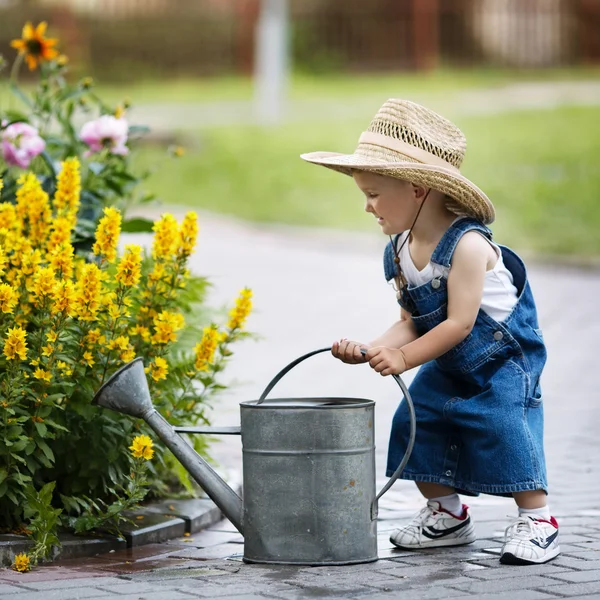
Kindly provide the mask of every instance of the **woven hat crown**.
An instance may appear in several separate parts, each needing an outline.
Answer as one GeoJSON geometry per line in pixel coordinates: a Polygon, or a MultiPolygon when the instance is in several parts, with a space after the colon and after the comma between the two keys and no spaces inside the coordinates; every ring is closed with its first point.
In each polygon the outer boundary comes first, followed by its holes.
{"type": "MultiPolygon", "coordinates": [[[[423,151],[427,152],[452,165],[457,169],[461,166],[466,150],[466,138],[460,129],[451,122],[440,115],[418,104],[406,100],[390,99],[383,104],[372,120],[367,131],[399,140],[423,151]]],[[[361,150],[359,145],[358,152],[361,150]]]]}

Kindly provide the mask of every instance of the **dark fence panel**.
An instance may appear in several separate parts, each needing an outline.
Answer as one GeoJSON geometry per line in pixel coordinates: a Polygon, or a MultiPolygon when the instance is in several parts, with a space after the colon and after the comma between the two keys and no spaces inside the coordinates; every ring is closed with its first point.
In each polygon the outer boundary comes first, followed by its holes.
{"type": "MultiPolygon", "coordinates": [[[[290,0],[292,59],[297,68],[314,71],[343,71],[430,68],[437,65],[484,66],[488,65],[521,68],[539,68],[600,62],[600,0],[290,0]]],[[[18,0],[0,0],[0,52],[9,57],[15,55],[8,42],[19,35],[24,20],[48,20],[51,34],[60,37],[64,51],[75,61],[74,70],[89,71],[105,79],[122,80],[147,76],[197,75],[251,72],[254,29],[261,0],[59,0],[42,2],[18,0]]]]}

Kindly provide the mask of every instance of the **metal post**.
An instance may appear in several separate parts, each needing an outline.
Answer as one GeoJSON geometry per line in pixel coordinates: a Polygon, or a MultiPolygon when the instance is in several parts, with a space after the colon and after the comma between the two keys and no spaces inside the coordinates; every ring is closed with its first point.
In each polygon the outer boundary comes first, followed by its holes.
{"type": "Polygon", "coordinates": [[[255,113],[259,122],[265,124],[274,124],[280,122],[283,112],[283,106],[288,73],[288,0],[262,0],[260,13],[256,29],[255,48],[255,113]]]}

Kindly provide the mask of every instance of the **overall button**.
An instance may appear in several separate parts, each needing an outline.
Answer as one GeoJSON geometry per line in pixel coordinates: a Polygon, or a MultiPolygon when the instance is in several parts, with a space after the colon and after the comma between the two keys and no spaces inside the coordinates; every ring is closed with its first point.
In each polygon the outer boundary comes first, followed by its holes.
{"type": "Polygon", "coordinates": [[[451,470],[447,470],[445,473],[446,476],[450,477],[452,475],[452,471],[451,470]]]}
{"type": "Polygon", "coordinates": [[[457,445],[453,444],[450,446],[450,450],[454,452],[457,450],[457,445]]]}
{"type": "Polygon", "coordinates": [[[504,336],[502,331],[496,331],[493,335],[494,340],[499,341],[501,341],[502,340],[504,336]]]}
{"type": "Polygon", "coordinates": [[[431,283],[431,285],[433,289],[437,289],[439,288],[441,284],[439,280],[440,279],[433,279],[431,283]]]}

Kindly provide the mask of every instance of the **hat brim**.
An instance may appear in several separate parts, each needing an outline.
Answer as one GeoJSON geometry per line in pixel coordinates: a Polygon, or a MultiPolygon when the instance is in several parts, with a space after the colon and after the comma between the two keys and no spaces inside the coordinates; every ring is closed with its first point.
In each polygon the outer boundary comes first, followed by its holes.
{"type": "Polygon", "coordinates": [[[495,210],[491,201],[481,189],[459,172],[442,166],[425,164],[417,162],[388,162],[355,154],[345,154],[329,152],[312,152],[299,155],[303,160],[335,170],[350,176],[353,170],[367,171],[400,179],[437,190],[446,194],[459,204],[465,215],[473,216],[485,224],[491,224],[495,218],[495,210]]]}

